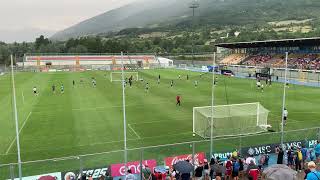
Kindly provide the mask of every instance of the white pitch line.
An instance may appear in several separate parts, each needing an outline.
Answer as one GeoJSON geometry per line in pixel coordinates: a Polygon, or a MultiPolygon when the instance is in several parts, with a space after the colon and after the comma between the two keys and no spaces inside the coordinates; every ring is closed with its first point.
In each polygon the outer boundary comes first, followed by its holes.
{"type": "Polygon", "coordinates": [[[138,138],[138,139],[142,139],[141,138],[137,132],[132,128],[130,124],[128,124],[128,126],[138,138]]]}
{"type": "MultiPolygon", "coordinates": [[[[172,120],[168,120],[164,121],[153,121],[143,122],[135,123],[131,123],[131,125],[135,125],[146,124],[161,123],[166,122],[172,122],[172,120]]],[[[191,118],[187,117],[186,118],[180,119],[176,119],[173,121],[186,121],[191,118]]]]}
{"type": "MultiPolygon", "coordinates": [[[[18,133],[19,136],[20,134],[20,133],[26,124],[26,123],[30,117],[32,113],[33,112],[30,112],[25,120],[22,125],[18,133]]],[[[15,137],[8,148],[5,154],[5,155],[9,155],[8,154],[13,145],[16,140],[17,137],[15,135],[15,137]]]]}

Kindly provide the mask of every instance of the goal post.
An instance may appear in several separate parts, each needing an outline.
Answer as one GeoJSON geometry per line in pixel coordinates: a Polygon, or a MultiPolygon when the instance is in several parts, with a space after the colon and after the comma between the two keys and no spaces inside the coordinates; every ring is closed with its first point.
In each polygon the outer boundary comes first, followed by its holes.
{"type": "Polygon", "coordinates": [[[179,64],[179,68],[182,69],[187,69],[187,64],[179,64]]]}
{"type": "MultiPolygon", "coordinates": [[[[122,72],[111,72],[110,74],[110,78],[111,82],[121,82],[122,78],[122,72]]],[[[128,78],[129,79],[132,75],[133,81],[138,81],[139,79],[139,73],[137,72],[133,72],[125,71],[124,74],[124,78],[128,78]]]]}
{"type": "Polygon", "coordinates": [[[271,126],[267,124],[269,111],[265,108],[258,102],[256,103],[235,104],[227,105],[221,105],[213,107],[213,113],[212,112],[212,106],[198,107],[193,107],[193,133],[198,135],[204,138],[211,138],[211,120],[212,122],[211,114],[213,114],[213,131],[213,137],[219,137],[232,136],[254,134],[263,132],[267,131],[267,128],[271,126]]]}

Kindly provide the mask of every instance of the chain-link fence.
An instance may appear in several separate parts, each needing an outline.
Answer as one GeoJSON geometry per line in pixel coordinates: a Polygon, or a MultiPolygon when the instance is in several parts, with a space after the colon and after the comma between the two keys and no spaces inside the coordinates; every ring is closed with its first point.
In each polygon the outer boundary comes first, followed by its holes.
{"type": "MultiPolygon", "coordinates": [[[[57,176],[57,179],[64,179],[67,174],[74,174],[79,177],[83,173],[91,175],[96,179],[107,171],[110,176],[116,177],[125,175],[124,166],[124,150],[116,150],[114,151],[75,156],[52,159],[24,162],[22,164],[22,169],[23,177],[28,177],[32,176],[37,177],[45,175],[57,176]]],[[[179,161],[188,159],[196,166],[205,159],[209,159],[212,157],[209,152],[210,148],[210,140],[203,140],[197,141],[164,145],[132,148],[127,150],[128,156],[128,167],[132,169],[133,173],[139,176],[144,165],[147,165],[152,168],[159,166],[171,166],[179,161]]],[[[270,132],[260,134],[223,138],[218,138],[213,140],[214,157],[218,157],[224,159],[235,152],[240,153],[243,158],[253,155],[257,158],[264,154],[270,154],[271,158],[275,151],[275,147],[280,145],[281,132],[270,132]]],[[[287,150],[289,147],[298,148],[305,147],[311,149],[316,145],[316,140],[320,139],[320,127],[315,128],[303,129],[287,131],[283,134],[285,142],[284,146],[287,150]]],[[[18,166],[16,163],[0,165],[0,179],[13,179],[18,177],[18,166]]],[[[268,165],[270,165],[276,162],[273,158],[268,165]]]]}

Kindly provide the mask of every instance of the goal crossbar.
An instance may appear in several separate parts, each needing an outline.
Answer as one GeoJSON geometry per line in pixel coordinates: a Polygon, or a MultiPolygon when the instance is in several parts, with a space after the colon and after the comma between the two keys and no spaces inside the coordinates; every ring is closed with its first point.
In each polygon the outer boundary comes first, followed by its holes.
{"type": "MultiPolygon", "coordinates": [[[[111,82],[117,82],[122,81],[122,72],[111,72],[110,74],[110,78],[111,82]]],[[[137,72],[124,72],[124,76],[125,80],[127,77],[128,79],[132,76],[134,81],[138,81],[139,79],[139,73],[137,72]]]]}
{"type": "Polygon", "coordinates": [[[214,130],[214,137],[232,136],[265,132],[270,125],[267,124],[267,120],[269,111],[265,108],[258,102],[253,103],[234,104],[226,105],[211,106],[193,107],[193,133],[198,135],[204,138],[208,138],[211,134],[210,135],[211,123],[214,130]]]}

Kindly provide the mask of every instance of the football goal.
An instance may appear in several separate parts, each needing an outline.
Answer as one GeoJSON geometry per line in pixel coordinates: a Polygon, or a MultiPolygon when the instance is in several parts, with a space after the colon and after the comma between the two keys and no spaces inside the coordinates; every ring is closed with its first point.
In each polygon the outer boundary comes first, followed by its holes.
{"type": "MultiPolygon", "coordinates": [[[[111,72],[110,74],[110,78],[111,82],[115,82],[120,81],[121,83],[122,77],[122,72],[111,72]]],[[[133,79],[133,81],[138,81],[139,79],[139,77],[138,72],[131,72],[125,71],[124,74],[124,79],[128,78],[126,79],[129,79],[131,76],[133,79]]]]}
{"type": "Polygon", "coordinates": [[[193,133],[198,135],[204,138],[211,138],[211,123],[212,121],[213,133],[213,137],[217,137],[232,136],[252,134],[259,133],[267,131],[267,127],[270,127],[267,123],[268,115],[269,111],[265,108],[258,102],[256,103],[235,104],[227,105],[222,105],[214,106],[196,107],[193,108],[193,133]],[[213,121],[212,120],[212,115],[213,117],[213,121]]]}
{"type": "Polygon", "coordinates": [[[187,64],[179,64],[179,68],[182,69],[187,69],[187,64]]]}

